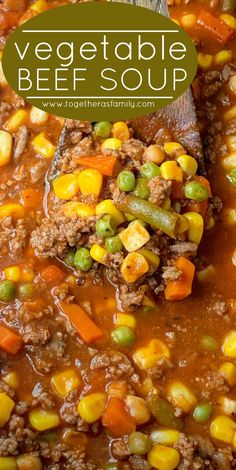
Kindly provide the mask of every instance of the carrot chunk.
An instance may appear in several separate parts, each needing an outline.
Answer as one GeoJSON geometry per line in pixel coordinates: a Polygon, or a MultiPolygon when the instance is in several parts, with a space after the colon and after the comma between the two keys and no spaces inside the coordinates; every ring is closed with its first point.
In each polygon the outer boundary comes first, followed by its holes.
{"type": "Polygon", "coordinates": [[[0,347],[5,351],[12,354],[16,354],[19,351],[22,346],[23,342],[21,337],[16,333],[12,330],[2,325],[0,325],[0,347]]]}
{"type": "Polygon", "coordinates": [[[68,304],[65,302],[60,302],[59,305],[60,308],[66,317],[68,317],[70,321],[83,340],[88,344],[89,344],[101,338],[103,335],[102,331],[97,327],[93,321],[84,311],[79,305],[72,303],[68,304]]]}
{"type": "Polygon", "coordinates": [[[77,163],[82,166],[89,168],[92,168],[97,170],[102,174],[106,176],[112,176],[116,162],[116,157],[112,155],[108,156],[98,155],[99,156],[85,157],[80,157],[77,159],[77,163]]]}
{"type": "Polygon", "coordinates": [[[224,43],[225,43],[231,38],[234,33],[234,30],[232,29],[219,19],[206,10],[202,9],[198,17],[198,27],[203,31],[208,34],[214,39],[216,39],[224,43]]]}
{"type": "Polygon", "coordinates": [[[42,276],[43,280],[51,284],[55,284],[55,285],[61,281],[65,276],[65,272],[55,265],[50,265],[44,269],[41,273],[41,278],[42,276]]]}
{"type": "Polygon", "coordinates": [[[181,278],[175,281],[168,281],[165,291],[165,299],[174,301],[181,300],[187,297],[191,294],[192,290],[192,285],[195,272],[195,265],[185,257],[180,257],[176,262],[176,266],[182,273],[181,278]]]}
{"type": "Polygon", "coordinates": [[[132,433],[136,427],[133,419],[126,410],[124,402],[118,398],[112,397],[108,402],[107,406],[102,419],[102,423],[104,427],[107,427],[114,437],[122,437],[123,435],[132,433]]]}

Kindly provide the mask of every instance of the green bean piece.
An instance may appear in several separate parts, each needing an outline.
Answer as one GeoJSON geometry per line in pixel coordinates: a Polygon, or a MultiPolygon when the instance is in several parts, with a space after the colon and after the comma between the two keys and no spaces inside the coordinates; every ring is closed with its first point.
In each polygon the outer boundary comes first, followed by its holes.
{"type": "Polygon", "coordinates": [[[3,280],[1,281],[0,282],[0,301],[5,302],[9,302],[13,300],[15,296],[16,290],[15,284],[12,281],[8,280],[3,280]]]}
{"type": "Polygon", "coordinates": [[[119,209],[132,215],[139,219],[144,221],[149,224],[153,227],[158,229],[170,236],[170,237],[175,238],[178,231],[180,220],[178,214],[171,212],[156,205],[148,201],[146,201],[131,195],[128,195],[124,200],[116,204],[119,209]]]}
{"type": "Polygon", "coordinates": [[[234,12],[236,9],[236,0],[223,0],[222,7],[222,11],[229,13],[230,11],[231,13],[234,12]]]}
{"type": "Polygon", "coordinates": [[[128,442],[129,448],[132,454],[139,455],[144,455],[148,453],[152,446],[152,442],[150,438],[145,434],[141,432],[134,432],[130,434],[128,442]]]}
{"type": "Polygon", "coordinates": [[[114,254],[120,251],[121,251],[123,246],[121,241],[119,237],[120,236],[113,236],[115,237],[110,237],[106,238],[105,243],[106,250],[110,253],[114,254]]]}
{"type": "Polygon", "coordinates": [[[120,172],[117,178],[117,184],[119,189],[124,192],[129,192],[134,190],[135,188],[136,183],[135,176],[131,171],[128,170],[124,170],[120,172]]]}
{"type": "Polygon", "coordinates": [[[199,202],[204,201],[210,197],[209,191],[207,187],[202,184],[198,181],[192,181],[188,183],[187,183],[184,188],[184,193],[186,198],[194,200],[199,202]]]}
{"type": "Polygon", "coordinates": [[[193,419],[198,423],[204,424],[204,423],[208,422],[211,416],[212,412],[212,405],[208,402],[201,402],[203,403],[199,403],[195,408],[193,412],[193,419]]]}
{"type": "Polygon", "coordinates": [[[25,298],[31,298],[33,296],[34,292],[34,285],[31,283],[24,283],[26,284],[22,284],[19,288],[19,291],[20,297],[25,298]]]}
{"type": "Polygon", "coordinates": [[[115,235],[116,229],[116,225],[110,215],[105,215],[96,221],[96,231],[102,238],[111,237],[115,235]]]}
{"type": "Polygon", "coordinates": [[[135,334],[131,328],[126,326],[121,326],[114,329],[111,335],[113,341],[117,344],[121,346],[128,346],[132,345],[135,341],[136,337],[135,338],[135,334]]]}
{"type": "Polygon", "coordinates": [[[63,260],[65,264],[71,267],[73,267],[74,263],[74,261],[75,253],[73,249],[69,249],[67,255],[63,260]]]}
{"type": "Polygon", "coordinates": [[[86,248],[81,248],[77,250],[74,257],[74,266],[78,269],[84,272],[86,272],[90,270],[93,264],[93,260],[88,249],[86,248]]]}
{"type": "Polygon", "coordinates": [[[159,166],[152,162],[149,162],[142,165],[140,172],[142,177],[146,177],[149,180],[157,176],[159,176],[161,175],[161,171],[159,167],[159,166]]]}
{"type": "Polygon", "coordinates": [[[106,121],[99,121],[101,122],[97,122],[94,126],[94,132],[96,137],[108,138],[110,135],[112,127],[112,125],[110,122],[106,121]]]}
{"type": "Polygon", "coordinates": [[[227,176],[230,182],[233,186],[236,186],[236,168],[232,169],[230,173],[227,176]]]}
{"type": "Polygon", "coordinates": [[[214,352],[218,350],[218,344],[215,338],[211,336],[207,335],[206,335],[202,337],[201,341],[201,345],[204,350],[210,351],[214,352]]]}
{"type": "Polygon", "coordinates": [[[141,177],[143,178],[138,178],[134,192],[135,196],[136,196],[142,199],[148,199],[149,195],[150,195],[150,191],[148,187],[148,180],[149,179],[141,177]]]}
{"type": "Polygon", "coordinates": [[[151,412],[154,417],[159,423],[160,425],[165,426],[171,426],[177,429],[181,429],[182,427],[182,423],[181,419],[176,417],[175,414],[174,409],[167,400],[161,398],[154,394],[152,394],[147,397],[147,404],[151,412]]]}

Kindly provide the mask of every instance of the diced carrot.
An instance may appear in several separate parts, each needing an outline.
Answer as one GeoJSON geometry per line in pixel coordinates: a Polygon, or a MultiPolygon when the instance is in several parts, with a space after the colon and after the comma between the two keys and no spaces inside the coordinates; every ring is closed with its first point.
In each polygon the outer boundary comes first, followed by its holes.
{"type": "Polygon", "coordinates": [[[112,155],[105,156],[101,155],[97,155],[99,156],[85,157],[80,157],[75,161],[80,165],[88,168],[92,168],[97,170],[102,174],[106,176],[112,176],[116,162],[116,157],[112,155]]]}
{"type": "Polygon", "coordinates": [[[181,278],[175,281],[168,281],[165,291],[165,299],[174,301],[181,300],[187,297],[191,294],[192,290],[192,285],[195,272],[195,265],[185,257],[179,257],[176,262],[176,268],[180,270],[182,274],[181,278]]]}
{"type": "Polygon", "coordinates": [[[183,186],[184,186],[182,182],[172,181],[171,192],[171,198],[176,200],[184,198],[183,197],[183,186]]]}
{"type": "Polygon", "coordinates": [[[65,272],[55,265],[48,265],[41,273],[41,277],[42,277],[44,281],[48,282],[48,283],[56,285],[58,283],[66,276],[65,272]]]}
{"type": "Polygon", "coordinates": [[[16,354],[19,351],[22,346],[23,342],[21,337],[16,333],[12,330],[2,325],[0,325],[0,347],[5,351],[12,354],[16,354]]]}
{"type": "Polygon", "coordinates": [[[76,330],[85,342],[89,344],[103,337],[103,333],[96,325],[93,321],[84,311],[79,305],[71,303],[69,305],[65,302],[60,302],[59,305],[60,308],[66,317],[68,317],[70,321],[76,330]]]}
{"type": "Polygon", "coordinates": [[[183,212],[196,212],[202,215],[203,218],[205,218],[207,213],[208,206],[208,202],[207,200],[198,202],[190,199],[185,207],[183,212]]]}
{"type": "Polygon", "coordinates": [[[197,24],[198,22],[198,27],[213,38],[225,43],[231,38],[234,33],[234,30],[232,29],[219,19],[206,10],[202,9],[199,14],[197,24]]]}
{"type": "Polygon", "coordinates": [[[112,397],[108,402],[107,406],[102,419],[102,423],[104,427],[107,427],[114,437],[122,437],[123,435],[132,433],[136,427],[132,417],[130,416],[125,407],[125,403],[118,398],[112,397]]]}
{"type": "Polygon", "coordinates": [[[39,190],[32,188],[27,188],[22,190],[22,194],[23,202],[24,207],[29,208],[38,208],[42,200],[42,192],[39,190]]]}

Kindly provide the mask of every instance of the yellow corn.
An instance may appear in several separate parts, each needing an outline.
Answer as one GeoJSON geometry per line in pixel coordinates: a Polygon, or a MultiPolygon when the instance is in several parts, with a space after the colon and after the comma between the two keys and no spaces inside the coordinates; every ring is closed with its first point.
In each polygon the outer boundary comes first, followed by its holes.
{"type": "Polygon", "coordinates": [[[24,282],[33,282],[33,279],[34,281],[36,275],[32,268],[29,266],[23,266],[21,270],[21,281],[24,282]]]}
{"type": "Polygon", "coordinates": [[[188,212],[184,214],[184,217],[188,219],[190,226],[187,233],[188,239],[190,241],[198,245],[200,244],[203,235],[204,227],[204,222],[203,217],[199,214],[195,212],[188,212]]]}
{"type": "Polygon", "coordinates": [[[236,150],[236,135],[231,135],[226,137],[226,141],[228,149],[231,152],[235,152],[236,150]]]}
{"type": "Polygon", "coordinates": [[[118,225],[122,224],[125,220],[125,218],[122,212],[115,206],[114,202],[110,199],[106,199],[99,203],[96,207],[96,215],[102,215],[107,214],[111,216],[116,224],[117,225],[118,225]]]}
{"type": "Polygon", "coordinates": [[[182,182],[183,180],[183,171],[181,167],[179,166],[178,165],[176,161],[167,161],[163,163],[162,164],[160,167],[161,172],[161,176],[166,180],[171,180],[179,182],[182,182]]]}
{"type": "Polygon", "coordinates": [[[114,397],[124,400],[125,394],[126,396],[127,388],[125,382],[119,381],[113,381],[115,382],[111,382],[108,386],[108,394],[110,397],[114,397]]]}
{"type": "Polygon", "coordinates": [[[185,213],[184,215],[179,215],[179,219],[178,234],[182,234],[188,230],[190,229],[190,223],[187,217],[185,217],[185,213]]]}
{"type": "Polygon", "coordinates": [[[0,416],[0,428],[4,426],[9,420],[11,416],[12,411],[15,405],[15,403],[5,392],[1,392],[0,395],[0,411],[1,409],[0,416]]]}
{"type": "Polygon", "coordinates": [[[62,206],[62,210],[64,215],[69,218],[78,217],[90,217],[95,215],[95,208],[86,204],[80,202],[74,201],[70,201],[62,206]]]}
{"type": "Polygon", "coordinates": [[[6,203],[8,204],[1,205],[0,208],[0,219],[4,218],[5,217],[11,217],[15,219],[24,217],[24,208],[21,204],[17,203],[6,203]]]}
{"type": "Polygon", "coordinates": [[[84,419],[87,423],[93,423],[99,419],[103,415],[106,405],[107,399],[107,395],[104,393],[96,393],[89,395],[81,399],[78,405],[78,410],[79,414],[83,420],[84,419]]]}
{"type": "Polygon", "coordinates": [[[166,196],[162,204],[161,205],[162,208],[168,210],[171,208],[171,200],[169,196],[166,196]]]}
{"type": "Polygon", "coordinates": [[[217,404],[220,405],[221,410],[227,415],[231,416],[236,414],[236,401],[229,398],[225,396],[221,396],[217,398],[217,404]]]}
{"type": "Polygon", "coordinates": [[[233,437],[232,441],[232,445],[235,451],[236,447],[236,433],[235,431],[233,437]]]}
{"type": "Polygon", "coordinates": [[[108,253],[103,247],[102,247],[97,244],[95,244],[91,247],[90,254],[93,259],[101,264],[107,265],[108,253]]]}
{"type": "Polygon", "coordinates": [[[118,326],[127,326],[131,328],[135,328],[136,326],[136,320],[134,316],[129,314],[122,313],[118,313],[114,315],[114,324],[118,326]]]}
{"type": "Polygon", "coordinates": [[[10,161],[11,159],[13,140],[12,136],[9,132],[2,130],[0,130],[0,167],[3,166],[7,165],[10,161]]]}
{"type": "Polygon", "coordinates": [[[94,169],[87,169],[82,171],[81,171],[78,176],[78,181],[80,190],[82,194],[86,196],[86,195],[93,194],[98,197],[100,194],[102,188],[103,182],[103,177],[101,173],[98,170],[94,169]]]}
{"type": "Polygon", "coordinates": [[[199,271],[197,271],[197,278],[199,282],[206,282],[212,278],[215,274],[215,267],[212,265],[210,265],[205,268],[199,271]]]}
{"type": "Polygon", "coordinates": [[[102,144],[102,149],[118,150],[121,147],[122,143],[120,139],[116,138],[107,138],[102,144]]]}
{"type": "Polygon", "coordinates": [[[77,193],[79,189],[79,183],[78,178],[76,175],[68,173],[68,174],[63,175],[54,180],[53,185],[53,189],[55,194],[58,198],[68,200],[73,198],[77,193]]]}
{"type": "Polygon", "coordinates": [[[23,125],[27,122],[28,117],[28,113],[26,110],[22,109],[16,111],[9,119],[5,125],[4,128],[10,132],[15,132],[23,125]]]}
{"type": "Polygon", "coordinates": [[[140,221],[136,220],[132,222],[131,222],[128,227],[119,234],[122,243],[127,251],[130,252],[136,251],[142,247],[144,245],[150,240],[150,236],[148,232],[144,227],[140,221]]]}
{"type": "Polygon", "coordinates": [[[178,407],[187,413],[196,405],[197,401],[196,397],[192,394],[192,393],[183,383],[176,381],[175,380],[168,388],[168,395],[176,407],[178,407]]]}
{"type": "Polygon", "coordinates": [[[4,269],[5,278],[13,282],[19,282],[21,278],[21,270],[19,266],[12,266],[4,269]]]}
{"type": "Polygon", "coordinates": [[[227,13],[220,15],[220,19],[228,26],[232,29],[236,30],[236,18],[233,16],[229,14],[225,14],[227,13]]]}
{"type": "Polygon", "coordinates": [[[229,362],[225,362],[220,366],[219,371],[223,376],[230,386],[232,386],[236,385],[236,367],[233,363],[229,362]]]}
{"type": "Polygon", "coordinates": [[[205,224],[206,231],[207,230],[208,230],[212,229],[215,225],[215,220],[213,216],[209,217],[209,218],[205,224]]]}
{"type": "Polygon", "coordinates": [[[44,431],[59,426],[60,422],[60,420],[59,416],[56,412],[48,410],[36,409],[34,409],[30,411],[29,416],[29,421],[32,427],[38,431],[44,431]]]}
{"type": "Polygon", "coordinates": [[[62,372],[53,376],[51,380],[51,383],[56,392],[59,396],[65,397],[72,391],[78,388],[81,382],[77,374],[72,370],[66,370],[62,372]]]}
{"type": "Polygon", "coordinates": [[[236,166],[236,151],[235,151],[231,153],[226,157],[222,160],[223,167],[227,170],[230,170],[235,168],[236,166]]]}
{"type": "Polygon", "coordinates": [[[229,86],[232,92],[236,93],[236,75],[234,75],[230,77],[229,82],[229,86]]]}
{"type": "Polygon", "coordinates": [[[211,66],[213,62],[213,55],[209,54],[198,53],[198,64],[201,69],[205,70],[211,67],[211,66]]]}
{"type": "Polygon", "coordinates": [[[170,446],[174,445],[179,439],[180,437],[180,433],[178,430],[174,429],[159,429],[157,430],[153,430],[150,435],[151,441],[155,444],[160,444],[170,446]]]}
{"type": "Polygon", "coordinates": [[[149,270],[149,266],[145,258],[141,254],[137,253],[129,253],[126,257],[122,263],[121,269],[121,273],[124,279],[127,283],[133,283],[143,275],[149,270]]]}
{"type": "Polygon", "coordinates": [[[181,144],[177,142],[167,142],[164,146],[164,150],[167,154],[171,156],[175,156],[176,151],[180,151],[182,149],[184,150],[181,144]]]}
{"type": "Polygon", "coordinates": [[[160,264],[160,257],[154,253],[152,251],[145,248],[142,248],[138,250],[138,254],[139,253],[144,256],[145,259],[147,260],[148,264],[154,266],[157,270],[160,264]]]}
{"type": "Polygon", "coordinates": [[[225,208],[222,213],[225,223],[229,225],[233,225],[236,224],[236,209],[230,208],[225,208]]]}
{"type": "Polygon", "coordinates": [[[28,454],[22,454],[16,458],[17,464],[17,469],[20,470],[43,470],[42,462],[41,461],[39,457],[34,455],[28,454]]]}
{"type": "Polygon", "coordinates": [[[214,63],[217,65],[223,65],[231,61],[232,59],[232,51],[227,50],[223,50],[219,52],[214,56],[214,63]]]}
{"type": "Polygon", "coordinates": [[[14,389],[17,389],[19,385],[19,378],[16,372],[10,372],[4,376],[3,377],[3,381],[10,387],[14,389]]]}
{"type": "Polygon", "coordinates": [[[118,139],[123,142],[124,141],[129,139],[130,135],[129,129],[126,123],[122,121],[121,121],[113,124],[112,129],[112,136],[117,139],[118,139]]]}
{"type": "Polygon", "coordinates": [[[157,366],[160,359],[165,358],[169,359],[170,355],[169,348],[161,341],[157,339],[154,339],[149,342],[147,346],[138,349],[134,352],[133,357],[134,362],[143,370],[146,370],[157,366]]]}
{"type": "Polygon", "coordinates": [[[196,15],[192,14],[186,14],[181,17],[181,25],[185,28],[191,28],[195,26],[197,19],[196,15]]]}
{"type": "Polygon", "coordinates": [[[236,358],[236,330],[232,330],[226,337],[224,340],[222,347],[222,350],[226,357],[236,358]]]}
{"type": "Polygon", "coordinates": [[[0,60],[0,86],[2,87],[6,87],[8,83],[4,74],[2,64],[2,60],[0,60]]]}
{"type": "Polygon", "coordinates": [[[184,172],[185,173],[189,176],[193,176],[196,174],[198,166],[196,159],[188,155],[182,155],[177,158],[177,161],[184,172]]]}
{"type": "Polygon", "coordinates": [[[155,469],[160,470],[174,470],[178,465],[180,461],[180,456],[177,450],[158,444],[154,445],[148,454],[148,461],[151,466],[155,469]]]}
{"type": "Polygon", "coordinates": [[[16,459],[13,457],[0,457],[0,470],[17,470],[17,466],[16,459]]]}
{"type": "Polygon", "coordinates": [[[50,141],[47,136],[45,132],[42,132],[39,134],[33,139],[32,144],[34,149],[36,153],[45,158],[52,159],[56,150],[56,148],[50,141]]]}
{"type": "Polygon", "coordinates": [[[148,408],[144,399],[133,395],[127,395],[125,398],[125,403],[130,415],[133,417],[137,425],[141,425],[146,423],[150,420],[151,414],[148,408]]]}
{"type": "Polygon", "coordinates": [[[224,118],[227,120],[231,120],[236,118],[236,105],[232,106],[224,115],[224,118]]]}
{"type": "Polygon", "coordinates": [[[222,441],[226,443],[231,444],[233,439],[236,428],[236,424],[232,419],[227,416],[218,416],[213,420],[211,424],[210,429],[211,436],[215,439],[222,441]]]}
{"type": "MultiPolygon", "coordinates": [[[[34,124],[39,125],[43,125],[47,122],[49,117],[49,113],[46,112],[37,108],[38,107],[32,107],[31,111],[30,112],[30,121],[34,124]]],[[[33,4],[32,7],[34,6],[33,4]]]]}
{"type": "Polygon", "coordinates": [[[142,301],[142,306],[153,307],[155,308],[156,307],[156,303],[154,302],[152,298],[151,298],[147,295],[145,294],[142,301]]]}
{"type": "Polygon", "coordinates": [[[30,9],[34,11],[39,14],[42,13],[48,9],[48,5],[46,1],[47,0],[37,0],[36,2],[31,5],[30,9]]]}
{"type": "Polygon", "coordinates": [[[141,383],[141,384],[136,387],[137,391],[142,397],[146,398],[149,393],[153,391],[155,387],[154,386],[153,381],[150,377],[146,377],[141,383]]]}

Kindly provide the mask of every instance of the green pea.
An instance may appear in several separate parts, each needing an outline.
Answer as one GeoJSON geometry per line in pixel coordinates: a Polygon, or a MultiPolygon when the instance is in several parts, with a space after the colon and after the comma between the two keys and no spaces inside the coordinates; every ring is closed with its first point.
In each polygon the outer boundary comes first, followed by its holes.
{"type": "Polygon", "coordinates": [[[201,338],[201,344],[202,348],[208,351],[217,351],[218,347],[218,344],[215,338],[211,336],[207,335],[206,335],[201,338]]]}
{"type": "Polygon", "coordinates": [[[142,177],[146,177],[149,180],[157,176],[159,176],[161,175],[161,171],[159,167],[159,166],[152,162],[147,162],[149,163],[145,163],[141,168],[140,172],[142,176],[142,177]]]}
{"type": "Polygon", "coordinates": [[[128,442],[129,448],[132,454],[139,455],[143,455],[148,453],[152,446],[152,443],[150,438],[145,434],[141,432],[134,432],[130,434],[128,442]]]}
{"type": "Polygon", "coordinates": [[[95,134],[97,137],[108,138],[110,135],[112,127],[112,125],[110,122],[106,121],[99,121],[101,122],[97,122],[94,126],[94,130],[95,134]]]}
{"type": "Polygon", "coordinates": [[[109,215],[105,215],[96,221],[96,231],[102,238],[111,237],[115,235],[116,230],[116,226],[111,216],[109,215]]]}
{"type": "Polygon", "coordinates": [[[34,285],[31,283],[24,283],[26,284],[22,284],[19,288],[19,293],[22,298],[31,298],[33,296],[34,290],[34,285]]]}
{"type": "Polygon", "coordinates": [[[5,302],[9,302],[13,300],[15,296],[16,290],[15,284],[12,281],[8,280],[2,280],[4,281],[0,281],[0,301],[5,302]]]}
{"type": "Polygon", "coordinates": [[[230,182],[233,186],[236,186],[236,168],[232,169],[230,173],[227,176],[230,182]]]}
{"type": "Polygon", "coordinates": [[[124,192],[129,192],[134,190],[136,182],[134,174],[130,171],[129,170],[125,170],[121,172],[120,172],[117,178],[117,184],[119,189],[124,192]]]}
{"type": "Polygon", "coordinates": [[[131,328],[126,326],[122,326],[115,328],[111,335],[113,341],[119,345],[123,346],[127,346],[131,345],[135,342],[136,336],[135,338],[135,334],[131,328]]]}
{"type": "Polygon", "coordinates": [[[119,237],[120,236],[113,236],[115,237],[110,237],[106,238],[105,243],[106,250],[110,253],[112,253],[113,254],[118,252],[121,251],[123,246],[121,241],[119,237]]]}
{"type": "Polygon", "coordinates": [[[203,403],[199,403],[195,408],[193,412],[193,419],[198,423],[203,423],[201,424],[208,422],[212,413],[212,405],[208,402],[201,402],[203,403]]]}
{"type": "Polygon", "coordinates": [[[142,177],[137,180],[137,182],[134,193],[135,195],[136,196],[142,199],[148,199],[149,195],[150,195],[150,191],[148,187],[148,179],[142,177]]]}
{"type": "Polygon", "coordinates": [[[71,267],[74,265],[74,261],[75,253],[73,249],[69,249],[67,255],[63,260],[65,264],[71,267]]]}
{"type": "Polygon", "coordinates": [[[77,250],[74,257],[74,266],[78,269],[84,272],[86,272],[90,270],[93,264],[93,260],[88,249],[86,248],[81,248],[77,250]]]}
{"type": "Polygon", "coordinates": [[[184,190],[185,196],[186,198],[201,202],[209,198],[210,195],[209,192],[208,188],[204,186],[204,185],[197,181],[191,181],[185,185],[184,190]]]}
{"type": "Polygon", "coordinates": [[[163,426],[170,426],[179,429],[183,428],[182,427],[182,423],[181,419],[176,417],[175,414],[174,408],[171,406],[169,402],[159,397],[155,394],[150,394],[147,398],[147,404],[152,414],[159,424],[163,426]]]}

